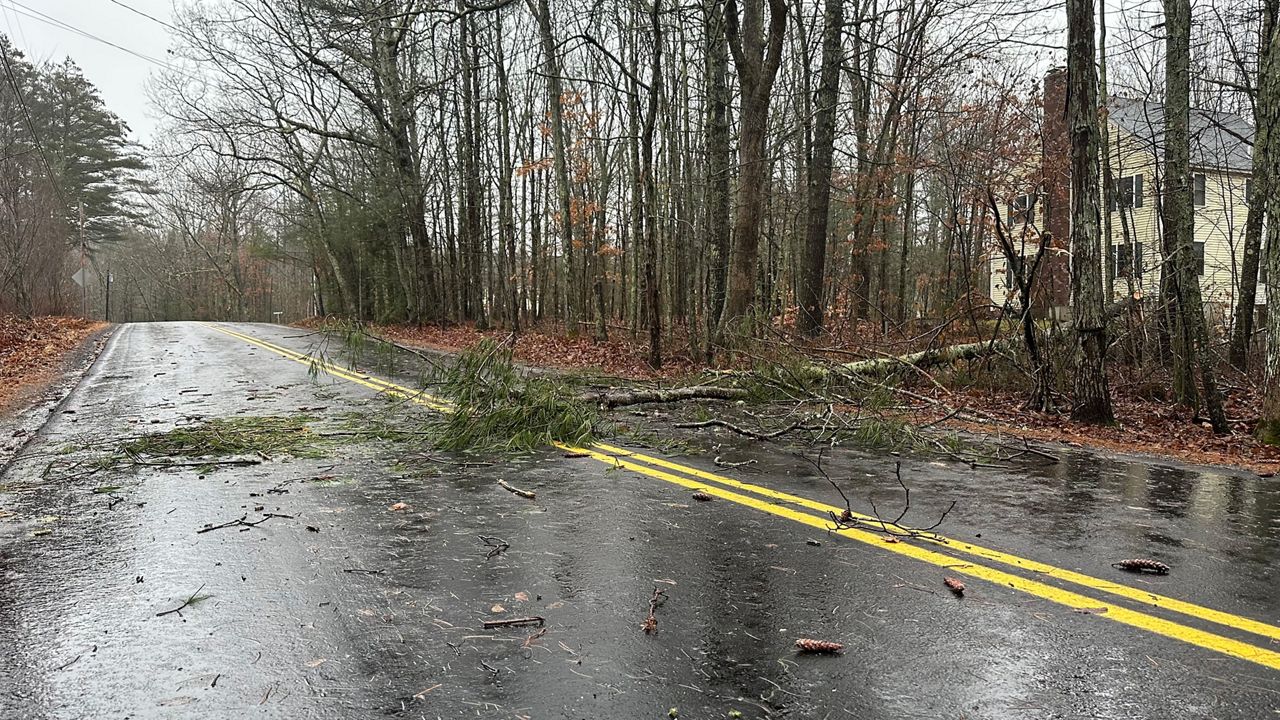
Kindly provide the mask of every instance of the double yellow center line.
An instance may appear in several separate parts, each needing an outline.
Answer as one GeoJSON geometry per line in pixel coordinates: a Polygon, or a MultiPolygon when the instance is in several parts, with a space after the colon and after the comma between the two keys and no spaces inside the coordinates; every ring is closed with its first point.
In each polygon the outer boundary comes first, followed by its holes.
{"type": "MultiPolygon", "coordinates": [[[[590,449],[558,444],[562,450],[586,455],[594,460],[685,488],[705,492],[725,500],[949,570],[956,573],[998,584],[1071,608],[1280,671],[1280,652],[1231,638],[981,564],[956,562],[958,556],[966,556],[1037,574],[1083,588],[1266,638],[1272,642],[1280,640],[1280,627],[984,547],[945,538],[940,542],[916,539],[937,549],[906,542],[886,543],[883,535],[854,527],[834,529],[828,513],[840,513],[845,509],[607,444],[595,443],[590,449]]],[[[454,406],[447,400],[351,370],[226,328],[210,326],[220,332],[334,376],[442,412],[451,412],[454,406]]],[[[869,516],[855,514],[856,519],[875,521],[869,516]]]]}

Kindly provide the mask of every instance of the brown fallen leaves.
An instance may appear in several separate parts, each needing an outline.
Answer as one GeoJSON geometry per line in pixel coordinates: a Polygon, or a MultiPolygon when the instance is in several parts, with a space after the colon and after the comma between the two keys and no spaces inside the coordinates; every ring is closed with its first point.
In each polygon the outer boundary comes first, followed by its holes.
{"type": "MultiPolygon", "coordinates": [[[[1237,384],[1226,388],[1225,411],[1231,419],[1232,435],[1219,436],[1193,419],[1189,411],[1165,400],[1140,397],[1136,390],[1121,382],[1113,383],[1114,392],[1113,405],[1117,421],[1116,426],[1100,427],[1072,422],[1066,413],[1041,413],[1022,410],[1026,392],[961,388],[952,393],[934,395],[951,407],[967,407],[986,417],[985,421],[949,419],[942,426],[984,434],[996,431],[1041,441],[1062,442],[1072,446],[1116,452],[1135,453],[1178,459],[1189,463],[1243,468],[1266,476],[1280,472],[1280,448],[1259,442],[1252,436],[1261,405],[1261,390],[1240,379],[1237,384]]],[[[931,407],[910,419],[921,422],[940,420],[948,411],[943,407],[931,407]]]]}
{"type": "Polygon", "coordinates": [[[75,318],[48,316],[25,318],[8,315],[0,317],[0,410],[4,410],[28,390],[48,382],[61,367],[67,354],[80,345],[90,334],[104,326],[103,323],[75,318]]]}
{"type": "MultiPolygon", "coordinates": [[[[665,357],[663,369],[655,372],[647,363],[647,342],[634,340],[625,332],[613,331],[605,342],[593,340],[590,328],[571,338],[560,328],[548,328],[545,332],[537,329],[523,331],[515,341],[514,356],[517,362],[530,365],[568,370],[589,370],[628,378],[649,379],[687,374],[697,369],[697,365],[686,357],[669,355],[665,357]]],[[[405,325],[378,325],[371,328],[374,332],[407,345],[445,351],[464,350],[484,338],[501,339],[507,336],[506,331],[480,331],[470,327],[409,326],[405,325]]]]}
{"type": "Polygon", "coordinates": [[[944,577],[944,585],[953,593],[958,597],[962,597],[966,589],[965,583],[953,577],[944,577]]]}

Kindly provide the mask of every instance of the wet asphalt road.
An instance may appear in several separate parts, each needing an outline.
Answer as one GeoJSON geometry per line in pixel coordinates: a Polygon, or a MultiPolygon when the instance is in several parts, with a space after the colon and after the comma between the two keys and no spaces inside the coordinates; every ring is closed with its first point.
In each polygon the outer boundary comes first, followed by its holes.
{"type": "MultiPolygon", "coordinates": [[[[305,366],[195,323],[123,325],[68,401],[0,479],[0,718],[662,718],[678,707],[678,717],[903,718],[1264,718],[1280,716],[1280,672],[977,579],[960,600],[940,586],[946,570],[724,500],[694,503],[687,488],[555,451],[468,468],[402,444],[335,442],[315,458],[278,457],[256,465],[216,469],[132,467],[123,472],[44,471],[49,464],[91,460],[107,440],[166,430],[198,418],[306,413],[335,428],[351,416],[407,412],[367,388],[327,376],[312,381],[305,366]],[[848,646],[842,657],[797,656],[791,646],[797,637],[830,638],[848,646]],[[545,616],[546,628],[481,629],[484,620],[526,615],[545,616]],[[198,532],[204,526],[268,512],[286,514],[255,527],[198,532]],[[655,585],[666,590],[654,636],[640,630],[655,585]],[[490,560],[478,535],[502,538],[511,548],[490,560]],[[501,490],[498,477],[538,493],[530,502],[501,490]],[[209,598],[163,617],[198,591],[209,598]]],[[[1274,480],[1078,453],[1055,465],[975,470],[937,458],[906,458],[902,473],[912,489],[912,521],[928,525],[953,499],[959,501],[941,529],[949,536],[1271,624],[1280,621],[1275,559],[1280,555],[1280,489],[1274,480]],[[1110,569],[1110,561],[1131,556],[1151,556],[1176,567],[1168,577],[1135,577],[1110,569]]],[[[715,433],[689,435],[681,463],[826,502],[839,500],[811,467],[786,453],[715,433]],[[715,457],[757,463],[731,472],[715,467],[715,457]]],[[[827,470],[885,508],[898,503],[892,457],[841,449],[827,470]]],[[[1274,651],[1280,643],[1256,634],[1074,588],[1083,593],[1274,651]]],[[[314,340],[286,327],[238,325],[238,331],[305,352],[314,340]]]]}

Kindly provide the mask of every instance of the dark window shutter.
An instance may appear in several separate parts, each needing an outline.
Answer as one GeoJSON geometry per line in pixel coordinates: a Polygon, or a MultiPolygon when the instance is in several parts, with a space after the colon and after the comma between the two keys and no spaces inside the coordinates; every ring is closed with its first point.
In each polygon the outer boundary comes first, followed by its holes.
{"type": "Polygon", "coordinates": [[[1133,176],[1133,196],[1132,207],[1137,208],[1143,207],[1143,175],[1139,174],[1133,176]]]}

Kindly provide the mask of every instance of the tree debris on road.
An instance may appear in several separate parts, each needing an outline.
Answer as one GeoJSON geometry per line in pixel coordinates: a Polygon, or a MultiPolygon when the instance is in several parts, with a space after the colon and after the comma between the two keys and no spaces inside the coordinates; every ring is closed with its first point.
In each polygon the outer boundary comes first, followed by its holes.
{"type": "Polygon", "coordinates": [[[532,500],[536,499],[536,493],[533,491],[529,491],[518,488],[511,485],[502,479],[498,479],[498,484],[504,489],[520,497],[532,500]]]}
{"type": "Polygon", "coordinates": [[[795,640],[795,645],[798,651],[802,653],[819,654],[838,654],[844,651],[844,645],[836,642],[805,638],[795,640]]]}
{"type": "Polygon", "coordinates": [[[1172,568],[1168,565],[1162,562],[1156,560],[1144,558],[1134,558],[1119,561],[1111,564],[1113,567],[1128,572],[1164,575],[1168,574],[1172,568]]]}

